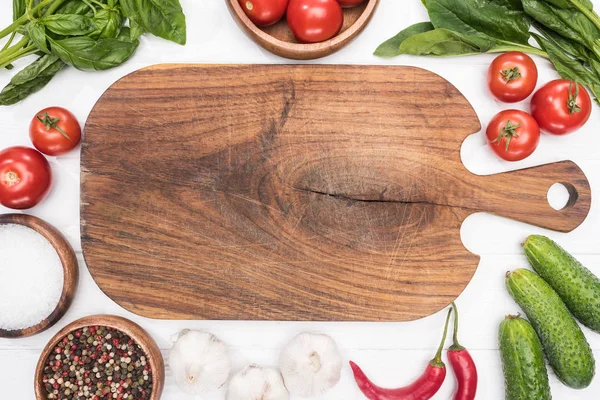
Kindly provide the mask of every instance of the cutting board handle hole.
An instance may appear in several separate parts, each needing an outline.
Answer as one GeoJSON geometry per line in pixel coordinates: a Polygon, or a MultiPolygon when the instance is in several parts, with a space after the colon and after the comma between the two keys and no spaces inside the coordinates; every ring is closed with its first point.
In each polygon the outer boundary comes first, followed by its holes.
{"type": "Polygon", "coordinates": [[[547,193],[547,198],[549,203],[552,208],[558,211],[564,210],[573,206],[577,202],[578,194],[576,188],[572,184],[565,182],[558,182],[550,187],[547,193]]]}

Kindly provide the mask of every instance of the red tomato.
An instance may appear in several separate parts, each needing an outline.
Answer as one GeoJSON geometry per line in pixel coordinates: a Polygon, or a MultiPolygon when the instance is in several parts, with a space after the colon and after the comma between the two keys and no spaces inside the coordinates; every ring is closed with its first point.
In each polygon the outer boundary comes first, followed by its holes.
{"type": "Polygon", "coordinates": [[[527,113],[519,110],[504,110],[495,115],[490,122],[486,130],[486,135],[491,148],[500,158],[509,161],[517,161],[522,160],[532,154],[539,144],[540,136],[540,129],[535,119],[527,113]]]}
{"type": "Polygon", "coordinates": [[[519,52],[507,52],[495,58],[488,70],[487,78],[488,82],[488,86],[493,96],[500,101],[510,103],[522,101],[530,95],[536,87],[538,76],[537,68],[533,60],[526,54],[519,52]]]}
{"type": "Polygon", "coordinates": [[[312,43],[321,42],[330,39],[339,33],[343,24],[343,12],[341,7],[337,0],[290,0],[287,12],[287,21],[290,28],[297,40],[304,43],[312,43]]]}
{"type": "Polygon", "coordinates": [[[585,88],[580,83],[576,86],[574,82],[564,79],[560,79],[549,82],[545,85],[534,94],[531,103],[531,114],[536,120],[543,131],[556,135],[564,135],[575,131],[582,127],[588,120],[590,116],[592,105],[590,97],[585,88]]]}
{"type": "Polygon", "coordinates": [[[357,6],[365,2],[365,0],[338,0],[339,4],[344,8],[348,8],[352,7],[357,6]]]}
{"type": "Polygon", "coordinates": [[[286,11],[289,0],[239,0],[240,5],[248,17],[258,26],[267,26],[272,25],[281,20],[286,11]]]}
{"type": "Polygon", "coordinates": [[[30,138],[34,146],[42,153],[52,156],[56,156],[64,154],[74,149],[79,143],[81,139],[81,128],[76,118],[72,113],[65,109],[60,107],[51,107],[41,110],[32,120],[29,129],[30,138]]]}
{"type": "Polygon", "coordinates": [[[0,204],[13,209],[27,209],[33,207],[44,199],[50,191],[52,180],[51,169],[49,164],[45,157],[35,149],[21,146],[15,146],[0,151],[0,204]]]}

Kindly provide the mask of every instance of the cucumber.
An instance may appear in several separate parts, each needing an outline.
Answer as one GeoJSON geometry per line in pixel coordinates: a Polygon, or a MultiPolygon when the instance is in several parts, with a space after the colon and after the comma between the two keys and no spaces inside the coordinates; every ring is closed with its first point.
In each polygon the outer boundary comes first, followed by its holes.
{"type": "Polygon", "coordinates": [[[510,294],[523,310],[539,337],[548,360],[559,380],[571,388],[580,389],[589,386],[593,378],[595,370],[595,361],[589,345],[581,329],[569,311],[556,292],[540,277],[534,272],[524,269],[518,269],[511,273],[507,273],[506,280],[507,289],[510,294]]]}
{"type": "Polygon", "coordinates": [[[600,280],[578,261],[549,238],[537,235],[528,237],[523,245],[525,253],[534,270],[556,291],[572,314],[584,325],[596,332],[600,333],[600,280]]]}
{"type": "Polygon", "coordinates": [[[537,335],[530,323],[518,316],[509,316],[500,324],[499,333],[499,345],[505,382],[505,400],[550,400],[551,396],[548,375],[541,344],[537,335]]]}

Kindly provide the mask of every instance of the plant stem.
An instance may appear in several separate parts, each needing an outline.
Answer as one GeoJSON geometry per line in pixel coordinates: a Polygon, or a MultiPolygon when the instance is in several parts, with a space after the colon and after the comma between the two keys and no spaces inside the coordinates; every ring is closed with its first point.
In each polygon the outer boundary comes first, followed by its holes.
{"type": "Polygon", "coordinates": [[[581,0],[570,0],[571,3],[581,12],[599,29],[600,29],[600,18],[594,11],[589,9],[583,5],[580,1],[581,0]]]}
{"type": "MultiPolygon", "coordinates": [[[[0,39],[4,38],[13,32],[18,27],[29,21],[27,14],[25,14],[19,18],[12,23],[7,27],[0,32],[0,39]]],[[[57,0],[44,0],[31,10],[31,14],[34,14],[47,6],[57,0]]]]}
{"type": "Polygon", "coordinates": [[[13,55],[12,56],[9,60],[3,61],[5,60],[0,60],[0,68],[3,68],[10,64],[16,60],[29,55],[33,54],[38,50],[36,46],[32,45],[21,50],[13,55]]]}
{"type": "Polygon", "coordinates": [[[11,45],[13,40],[14,40],[16,33],[17,32],[13,31],[10,37],[0,52],[0,53],[6,50],[11,45]]]}
{"type": "Polygon", "coordinates": [[[452,308],[450,308],[448,312],[445,324],[445,326],[442,339],[434,358],[432,361],[438,365],[443,365],[443,363],[441,359],[441,356],[446,339],[448,330],[449,320],[452,312],[452,308]]]}
{"type": "Polygon", "coordinates": [[[55,13],[55,11],[67,0],[56,0],[48,9],[45,13],[44,15],[51,15],[55,13]]]}
{"type": "Polygon", "coordinates": [[[29,40],[27,37],[23,37],[21,40],[11,47],[8,48],[0,52],[0,60],[2,60],[11,56],[21,50],[22,48],[28,44],[29,40]]]}
{"type": "Polygon", "coordinates": [[[549,59],[548,54],[544,51],[533,46],[510,43],[511,44],[502,45],[493,47],[488,53],[502,53],[512,51],[521,51],[527,53],[534,54],[549,59]]]}

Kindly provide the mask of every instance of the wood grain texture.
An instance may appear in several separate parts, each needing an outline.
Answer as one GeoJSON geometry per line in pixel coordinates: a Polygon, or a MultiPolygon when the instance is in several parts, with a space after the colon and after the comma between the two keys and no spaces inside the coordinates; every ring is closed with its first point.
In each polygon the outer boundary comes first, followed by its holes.
{"type": "Polygon", "coordinates": [[[590,206],[590,187],[582,171],[571,161],[492,176],[475,176],[466,170],[460,160],[460,147],[466,136],[480,130],[479,120],[468,101],[449,82],[428,71],[410,67],[357,66],[245,66],[163,65],[141,70],[118,81],[101,97],[87,121],[82,152],[82,244],[87,265],[102,290],[126,309],[148,317],[172,319],[321,320],[400,321],[423,317],[444,308],[460,294],[477,268],[479,257],[466,250],[460,240],[460,227],[465,218],[474,212],[485,211],[560,231],[571,231],[585,219],[590,206]],[[548,188],[556,182],[563,182],[574,192],[570,203],[562,212],[552,209],[545,198],[548,188]]]}
{"type": "Polygon", "coordinates": [[[331,39],[320,43],[304,44],[297,41],[290,30],[285,17],[277,23],[268,27],[258,27],[248,18],[237,0],[225,0],[233,17],[246,34],[257,43],[267,50],[282,57],[300,60],[306,60],[324,57],[337,51],[349,44],[367,25],[376,9],[379,0],[369,0],[358,6],[344,9],[344,24],[339,34],[331,39]]]}
{"type": "Polygon", "coordinates": [[[123,317],[111,315],[93,315],[78,319],[69,324],[62,329],[51,339],[43,350],[38,360],[35,371],[34,382],[34,387],[36,400],[47,400],[46,390],[42,382],[44,367],[47,359],[53,350],[62,339],[70,333],[80,328],[92,326],[103,326],[117,329],[126,334],[136,342],[140,346],[147,357],[152,372],[153,386],[150,400],[160,400],[163,391],[165,378],[165,369],[163,357],[156,343],[148,333],[141,327],[137,324],[123,317]]]}
{"type": "Polygon", "coordinates": [[[79,267],[77,259],[73,249],[69,243],[61,233],[51,225],[44,221],[34,216],[23,214],[5,214],[0,216],[0,225],[5,224],[16,224],[25,226],[34,230],[41,234],[55,248],[63,267],[64,278],[62,294],[56,307],[51,314],[39,323],[29,328],[14,330],[6,330],[0,329],[0,338],[20,338],[30,336],[42,332],[56,324],[65,314],[72,302],[78,285],[79,271],[79,267]]]}

